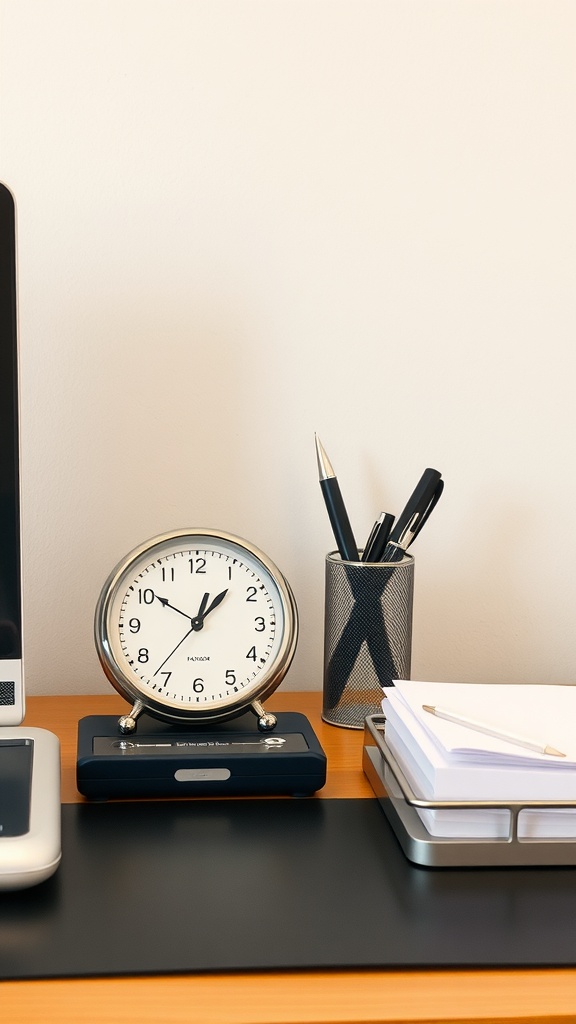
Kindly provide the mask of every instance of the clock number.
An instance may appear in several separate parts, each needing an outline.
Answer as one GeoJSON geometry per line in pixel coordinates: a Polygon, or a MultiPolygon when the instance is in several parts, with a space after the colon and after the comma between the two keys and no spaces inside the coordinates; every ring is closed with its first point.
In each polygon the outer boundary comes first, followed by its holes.
{"type": "Polygon", "coordinates": [[[260,632],[265,631],[265,621],[264,617],[257,617],[255,620],[256,625],[255,626],[255,631],[260,632]]]}
{"type": "Polygon", "coordinates": [[[149,652],[147,648],[141,648],[138,653],[138,662],[143,664],[148,662],[149,658],[149,652]]]}
{"type": "Polygon", "coordinates": [[[170,567],[168,570],[163,566],[161,570],[162,574],[162,578],[163,582],[170,581],[174,581],[175,577],[175,572],[174,567],[170,567]]]}
{"type": "Polygon", "coordinates": [[[247,595],[246,602],[255,602],[256,600],[257,588],[253,586],[247,587],[247,595]]]}
{"type": "Polygon", "coordinates": [[[198,557],[197,559],[189,558],[190,570],[191,573],[202,574],[206,573],[205,565],[206,567],[206,559],[202,557],[198,557]]]}
{"type": "Polygon", "coordinates": [[[148,605],[153,604],[155,597],[154,591],[149,588],[143,590],[139,588],[138,595],[138,599],[140,604],[144,603],[148,605]]]}
{"type": "Polygon", "coordinates": [[[253,646],[249,651],[246,656],[246,658],[251,660],[256,661],[257,658],[255,646],[253,646]]]}
{"type": "Polygon", "coordinates": [[[163,685],[166,687],[170,678],[173,672],[169,671],[165,671],[160,673],[162,675],[166,677],[163,685]]]}
{"type": "Polygon", "coordinates": [[[226,681],[226,685],[230,686],[236,684],[236,677],[234,671],[230,670],[227,670],[225,676],[226,681]]]}
{"type": "Polygon", "coordinates": [[[129,621],[129,627],[131,632],[135,634],[139,632],[141,624],[139,618],[131,618],[129,621]]]}
{"type": "Polygon", "coordinates": [[[203,692],[204,688],[204,681],[200,678],[196,678],[193,683],[193,688],[194,692],[199,693],[203,692]]]}

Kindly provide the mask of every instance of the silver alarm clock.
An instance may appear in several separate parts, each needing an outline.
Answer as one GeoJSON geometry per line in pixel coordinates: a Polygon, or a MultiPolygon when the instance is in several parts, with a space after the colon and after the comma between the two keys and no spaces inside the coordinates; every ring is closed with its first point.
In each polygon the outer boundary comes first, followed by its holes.
{"type": "Polygon", "coordinates": [[[132,706],[130,713],[119,719],[120,732],[132,733],[142,711],[172,723],[213,723],[234,717],[251,708],[262,731],[275,728],[276,718],[263,710],[262,702],[278,687],[293,660],[298,636],[298,613],[293,593],[284,575],[260,549],[234,535],[210,529],[187,529],[155,536],[129,553],[112,571],[100,594],[95,613],[95,641],[100,662],[109,681],[132,706]]]}

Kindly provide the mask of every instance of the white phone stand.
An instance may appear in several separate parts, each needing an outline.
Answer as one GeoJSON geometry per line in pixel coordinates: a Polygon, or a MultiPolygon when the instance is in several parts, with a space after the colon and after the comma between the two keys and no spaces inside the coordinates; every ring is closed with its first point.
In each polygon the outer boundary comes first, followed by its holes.
{"type": "Polygon", "coordinates": [[[38,884],[52,875],[60,863],[61,850],[60,759],[60,745],[57,737],[48,730],[22,727],[0,729],[0,890],[25,888],[38,884]]]}

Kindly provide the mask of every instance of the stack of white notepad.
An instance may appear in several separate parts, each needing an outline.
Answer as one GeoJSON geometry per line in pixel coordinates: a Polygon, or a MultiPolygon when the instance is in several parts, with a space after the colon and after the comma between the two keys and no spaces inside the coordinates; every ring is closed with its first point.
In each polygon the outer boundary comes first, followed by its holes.
{"type": "MultiPolygon", "coordinates": [[[[526,839],[576,838],[576,686],[445,683],[401,681],[384,689],[383,711],[386,717],[385,736],[387,744],[417,797],[431,801],[574,801],[574,808],[525,808],[518,817],[518,836],[526,839]],[[449,721],[423,710],[426,704],[485,727],[495,735],[449,721]],[[565,756],[546,754],[500,737],[502,733],[549,747],[565,756]]],[[[508,836],[510,813],[504,808],[418,809],[418,813],[427,830],[435,836],[496,838],[508,836]]]]}

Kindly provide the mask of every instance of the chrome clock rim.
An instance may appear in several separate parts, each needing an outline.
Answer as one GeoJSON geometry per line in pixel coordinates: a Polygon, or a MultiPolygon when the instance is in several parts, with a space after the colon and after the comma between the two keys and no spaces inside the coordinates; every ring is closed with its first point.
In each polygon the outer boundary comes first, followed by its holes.
{"type": "Polygon", "coordinates": [[[296,602],[290,585],[275,563],[258,547],[243,538],[225,531],[201,527],[195,527],[169,531],[156,535],[141,543],[121,559],[109,575],[101,591],[96,607],[94,622],[95,645],[100,663],[108,680],[121,696],[129,702],[142,705],[142,710],[165,721],[194,723],[217,722],[238,716],[256,703],[266,699],[276,690],[291,664],[297,645],[299,624],[296,602]],[[118,627],[111,622],[111,612],[123,581],[127,579],[143,557],[153,557],[155,550],[162,549],[174,542],[182,542],[183,548],[190,540],[190,549],[201,548],[203,539],[209,544],[223,543],[246,553],[252,559],[261,565],[272,581],[280,599],[284,623],[282,637],[271,665],[263,670],[260,677],[248,693],[239,693],[211,708],[194,707],[180,708],[173,703],[157,699],[123,669],[114,653],[111,637],[118,627]]]}

